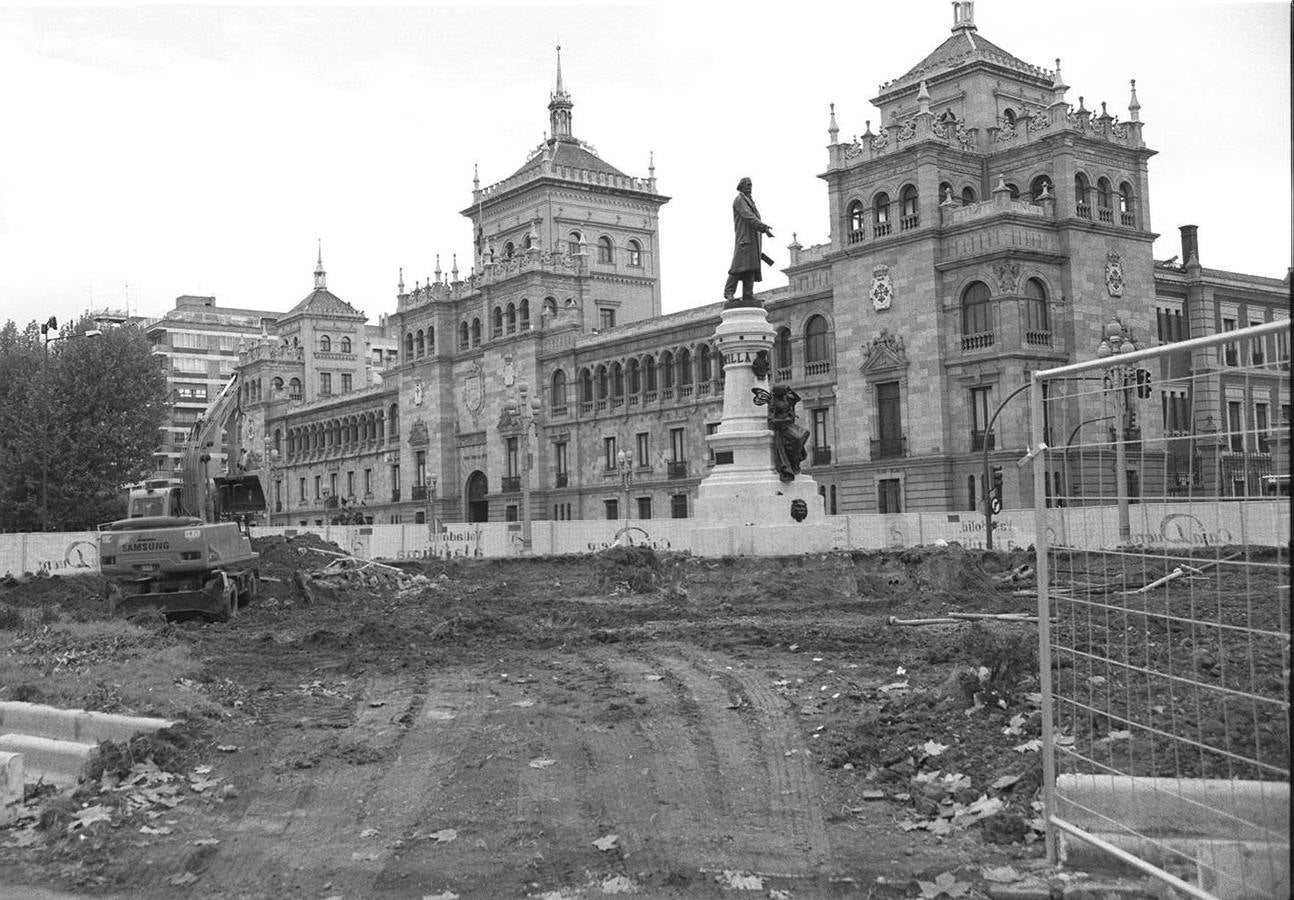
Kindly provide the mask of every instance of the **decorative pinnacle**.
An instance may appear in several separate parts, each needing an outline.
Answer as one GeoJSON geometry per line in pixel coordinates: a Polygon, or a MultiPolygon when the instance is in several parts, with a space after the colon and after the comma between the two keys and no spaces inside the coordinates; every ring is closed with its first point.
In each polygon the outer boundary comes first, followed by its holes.
{"type": "Polygon", "coordinates": [[[649,165],[648,170],[649,174],[649,178],[655,179],[654,150],[650,150],[649,153],[649,165]]]}
{"type": "Polygon", "coordinates": [[[870,119],[865,120],[865,131],[863,137],[868,138],[874,137],[870,127],[870,119]]]}
{"type": "Polygon", "coordinates": [[[317,265],[314,271],[314,281],[316,289],[326,289],[325,272],[322,261],[322,244],[321,239],[318,239],[318,248],[317,265]]]}
{"type": "Polygon", "coordinates": [[[828,131],[831,145],[838,143],[838,134],[839,130],[835,114],[835,107],[834,103],[830,103],[830,109],[829,126],[828,131]]]}
{"type": "Polygon", "coordinates": [[[1109,118],[1106,107],[1107,105],[1105,101],[1102,101],[1100,105],[1101,105],[1101,118],[1109,118]]]}
{"type": "Polygon", "coordinates": [[[1136,80],[1131,78],[1131,94],[1128,107],[1130,114],[1131,121],[1140,121],[1139,116],[1139,111],[1141,107],[1136,94],[1136,80]]]}
{"type": "Polygon", "coordinates": [[[459,281],[459,270],[457,264],[456,252],[452,256],[452,261],[451,276],[454,281],[459,281]]]}
{"type": "Polygon", "coordinates": [[[405,292],[405,286],[403,280],[403,271],[402,267],[399,267],[399,278],[397,288],[398,294],[403,295],[405,292]]]}
{"type": "Polygon", "coordinates": [[[556,47],[556,94],[560,95],[564,93],[561,66],[561,59],[560,55],[561,47],[559,43],[556,47]]]}
{"type": "Polygon", "coordinates": [[[440,282],[442,273],[439,254],[437,252],[436,257],[436,263],[434,271],[436,282],[440,282]]]}
{"type": "Polygon", "coordinates": [[[930,96],[926,80],[921,80],[917,96],[919,108],[917,114],[930,114],[929,104],[930,96]]]}
{"type": "Polygon", "coordinates": [[[479,190],[480,186],[479,173],[479,164],[474,163],[474,173],[473,182],[474,190],[479,190]]]}

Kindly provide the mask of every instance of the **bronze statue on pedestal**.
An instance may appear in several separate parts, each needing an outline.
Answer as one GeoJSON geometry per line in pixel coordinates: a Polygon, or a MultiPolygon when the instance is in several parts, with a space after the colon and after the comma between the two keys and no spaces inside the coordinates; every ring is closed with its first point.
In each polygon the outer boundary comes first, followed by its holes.
{"type": "Polygon", "coordinates": [[[755,297],[753,283],[762,280],[761,263],[772,265],[773,260],[761,252],[762,235],[774,236],[771,227],[760,220],[758,211],[751,196],[752,180],[744,176],[737,185],[738,194],[733,202],[733,212],[735,239],[733,256],[724,290],[725,308],[738,307],[754,307],[762,305],[755,297]],[[741,299],[735,297],[736,287],[740,283],[743,290],[741,299]]]}

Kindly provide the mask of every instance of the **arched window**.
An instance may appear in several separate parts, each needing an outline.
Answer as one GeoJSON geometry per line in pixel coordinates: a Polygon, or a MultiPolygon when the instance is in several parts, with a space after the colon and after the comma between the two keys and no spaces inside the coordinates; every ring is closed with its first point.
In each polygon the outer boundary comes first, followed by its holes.
{"type": "Polygon", "coordinates": [[[331,352],[331,341],[328,335],[321,335],[319,341],[319,349],[323,352],[331,352]]]}
{"type": "Polygon", "coordinates": [[[1080,172],[1075,175],[1075,191],[1076,213],[1079,217],[1091,218],[1091,210],[1089,198],[1090,184],[1084,173],[1080,172]]]}
{"type": "Polygon", "coordinates": [[[793,364],[793,357],[791,341],[791,330],[787,327],[782,327],[777,330],[774,348],[775,366],[779,369],[789,369],[793,364]]]}
{"type": "Polygon", "coordinates": [[[602,264],[611,264],[613,261],[613,246],[610,238],[604,235],[598,239],[598,254],[597,261],[602,264]]]}
{"type": "Polygon", "coordinates": [[[1133,207],[1133,194],[1131,185],[1127,181],[1120,183],[1118,195],[1118,207],[1120,215],[1121,224],[1131,226],[1135,224],[1135,217],[1133,207]]]}
{"type": "Polygon", "coordinates": [[[530,309],[528,299],[523,298],[520,303],[519,310],[520,330],[530,330],[530,309]]]}
{"type": "Polygon", "coordinates": [[[504,257],[510,259],[515,255],[515,245],[510,241],[504,245],[504,257]]]}
{"type": "Polygon", "coordinates": [[[1097,188],[1097,194],[1098,206],[1101,208],[1112,208],[1112,202],[1113,196],[1112,187],[1109,179],[1104,176],[1098,179],[1097,188]]]}
{"type": "Polygon", "coordinates": [[[516,308],[512,302],[509,302],[506,308],[505,319],[506,332],[510,334],[515,332],[517,323],[516,308]]]}
{"type": "Polygon", "coordinates": [[[1030,187],[1030,192],[1031,198],[1035,203],[1046,197],[1054,197],[1054,188],[1051,180],[1048,175],[1043,174],[1035,177],[1032,181],[1030,187]]]}
{"type": "Polygon", "coordinates": [[[807,321],[805,327],[805,364],[828,361],[828,328],[826,319],[820,315],[813,315],[807,321]]]}
{"type": "Polygon", "coordinates": [[[423,331],[417,330],[415,337],[416,356],[420,357],[424,355],[425,351],[425,341],[423,331]]]}
{"type": "Polygon", "coordinates": [[[660,365],[662,381],[662,389],[668,389],[673,388],[675,383],[675,374],[674,359],[672,353],[667,351],[662,354],[660,365]]]}
{"type": "Polygon", "coordinates": [[[352,344],[349,337],[342,337],[340,344],[340,352],[348,354],[352,352],[352,344]]]}
{"type": "Polygon", "coordinates": [[[533,244],[531,236],[528,233],[524,238],[522,244],[523,250],[529,250],[532,248],[533,244]]]}
{"type": "Polygon", "coordinates": [[[640,243],[635,240],[630,240],[627,245],[628,267],[641,268],[643,264],[642,259],[642,252],[640,243]]]}
{"type": "Polygon", "coordinates": [[[857,243],[863,239],[865,224],[865,216],[864,207],[861,201],[853,200],[847,208],[848,232],[848,239],[850,243],[857,243]]]}
{"type": "Polygon", "coordinates": [[[955,201],[955,197],[951,183],[945,181],[940,183],[938,190],[938,200],[940,204],[951,201],[955,201]]]}
{"type": "Polygon", "coordinates": [[[282,431],[276,428],[273,435],[273,450],[281,452],[282,450],[281,444],[282,436],[282,431]]]}
{"type": "Polygon", "coordinates": [[[388,422],[388,433],[391,438],[398,438],[399,434],[399,409],[397,404],[391,404],[388,410],[387,420],[388,422]]]}
{"type": "Polygon", "coordinates": [[[626,364],[627,388],[629,394],[637,396],[641,391],[641,378],[639,362],[637,358],[631,358],[626,364]]]}
{"type": "Polygon", "coordinates": [[[469,324],[464,320],[460,325],[459,332],[459,345],[460,349],[467,349],[469,346],[469,324]]]}
{"type": "Polygon", "coordinates": [[[903,187],[901,191],[901,230],[907,230],[917,227],[919,222],[917,201],[918,197],[917,187],[910,184],[903,187]]]}
{"type": "Polygon", "coordinates": [[[1004,123],[1010,126],[1014,126],[1016,122],[1016,114],[1013,109],[1008,107],[1003,112],[1003,116],[1002,116],[1004,123]]]}
{"type": "Polygon", "coordinates": [[[609,380],[606,365],[598,365],[596,372],[596,383],[597,393],[596,398],[599,400],[606,400],[609,393],[609,380]]]}
{"type": "Polygon", "coordinates": [[[557,312],[557,302],[555,297],[547,296],[542,302],[542,312],[544,316],[556,316],[557,312]]]}
{"type": "Polygon", "coordinates": [[[648,355],[643,358],[643,378],[646,392],[654,392],[658,389],[657,380],[657,368],[654,356],[648,355]]]}
{"type": "Polygon", "coordinates": [[[874,236],[886,235],[890,233],[889,206],[890,201],[887,193],[881,192],[875,196],[873,203],[874,236]]]}
{"type": "Polygon", "coordinates": [[[299,378],[294,377],[290,379],[288,389],[290,399],[301,399],[302,393],[302,384],[299,378]]]}
{"type": "Polygon", "coordinates": [[[977,202],[977,195],[975,189],[969,185],[963,188],[961,195],[961,201],[963,205],[970,205],[977,202]]]}
{"type": "Polygon", "coordinates": [[[433,327],[428,327],[426,334],[427,338],[427,345],[426,349],[428,354],[430,355],[435,353],[435,332],[433,327]]]}
{"type": "Polygon", "coordinates": [[[404,341],[404,350],[406,359],[411,359],[414,354],[414,346],[413,335],[410,333],[406,333],[404,341]]]}
{"type": "Polygon", "coordinates": [[[591,371],[586,367],[581,370],[580,375],[580,398],[581,402],[592,402],[593,398],[593,384],[591,371]]]}
{"type": "Polygon", "coordinates": [[[1032,338],[1037,339],[1037,333],[1050,331],[1046,289],[1040,280],[1035,278],[1031,278],[1026,281],[1024,293],[1026,300],[1026,339],[1032,338]]]}
{"type": "Polygon", "coordinates": [[[708,344],[702,343],[698,350],[698,381],[705,382],[711,381],[713,377],[712,368],[711,349],[708,344]]]}
{"type": "Polygon", "coordinates": [[[690,385],[693,383],[692,356],[691,352],[689,348],[683,348],[679,353],[677,358],[678,380],[680,386],[690,385]]]}
{"type": "Polygon", "coordinates": [[[551,382],[550,401],[552,409],[560,409],[566,407],[567,403],[566,390],[566,377],[563,370],[554,371],[551,382]]]}
{"type": "Polygon", "coordinates": [[[977,281],[969,285],[962,294],[962,330],[964,339],[976,335],[992,334],[990,290],[984,283],[977,281]]]}
{"type": "Polygon", "coordinates": [[[272,391],[276,393],[282,392],[284,388],[284,383],[281,377],[276,376],[272,380],[272,391]]]}
{"type": "Polygon", "coordinates": [[[618,362],[612,364],[610,372],[611,378],[611,396],[614,398],[623,398],[625,385],[622,365],[618,362]]]}
{"type": "Polygon", "coordinates": [[[479,346],[482,339],[482,328],[480,318],[474,317],[471,324],[471,343],[473,347],[479,346]]]}
{"type": "Polygon", "coordinates": [[[1006,185],[1010,199],[1013,200],[1018,200],[1021,192],[1018,186],[1014,183],[1007,183],[1006,185]]]}
{"type": "Polygon", "coordinates": [[[492,337],[499,337],[503,332],[503,313],[501,307],[495,306],[492,312],[492,337]]]}

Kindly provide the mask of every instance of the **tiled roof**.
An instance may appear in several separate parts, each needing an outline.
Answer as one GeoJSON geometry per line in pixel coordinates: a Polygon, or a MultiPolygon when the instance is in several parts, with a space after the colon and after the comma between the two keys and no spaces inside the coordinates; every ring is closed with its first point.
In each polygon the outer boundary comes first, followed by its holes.
{"type": "MultiPolygon", "coordinates": [[[[552,165],[586,170],[599,173],[627,177],[624,173],[607,163],[577,141],[566,139],[559,140],[550,138],[546,144],[552,149],[552,165]]],[[[524,174],[536,173],[542,165],[543,155],[541,151],[533,156],[509,178],[515,178],[524,174]]]]}
{"type": "Polygon", "coordinates": [[[317,288],[285,314],[284,318],[300,313],[307,313],[338,316],[357,316],[361,318],[367,318],[364,314],[334,294],[326,288],[317,288]]]}
{"type": "Polygon", "coordinates": [[[1054,73],[1028,63],[1011,54],[971,29],[958,29],[922,60],[902,76],[880,86],[881,93],[885,94],[906,87],[944,72],[976,62],[991,62],[1019,72],[1041,82],[1050,83],[1050,79],[1054,73]]]}

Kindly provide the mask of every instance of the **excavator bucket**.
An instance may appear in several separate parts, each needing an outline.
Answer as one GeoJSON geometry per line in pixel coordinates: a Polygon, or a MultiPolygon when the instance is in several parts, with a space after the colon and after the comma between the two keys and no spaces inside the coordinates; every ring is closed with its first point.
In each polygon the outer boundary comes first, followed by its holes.
{"type": "Polygon", "coordinates": [[[218,477],[214,479],[217,495],[217,518],[226,519],[264,512],[266,508],[266,500],[259,477],[252,475],[218,477]]]}

